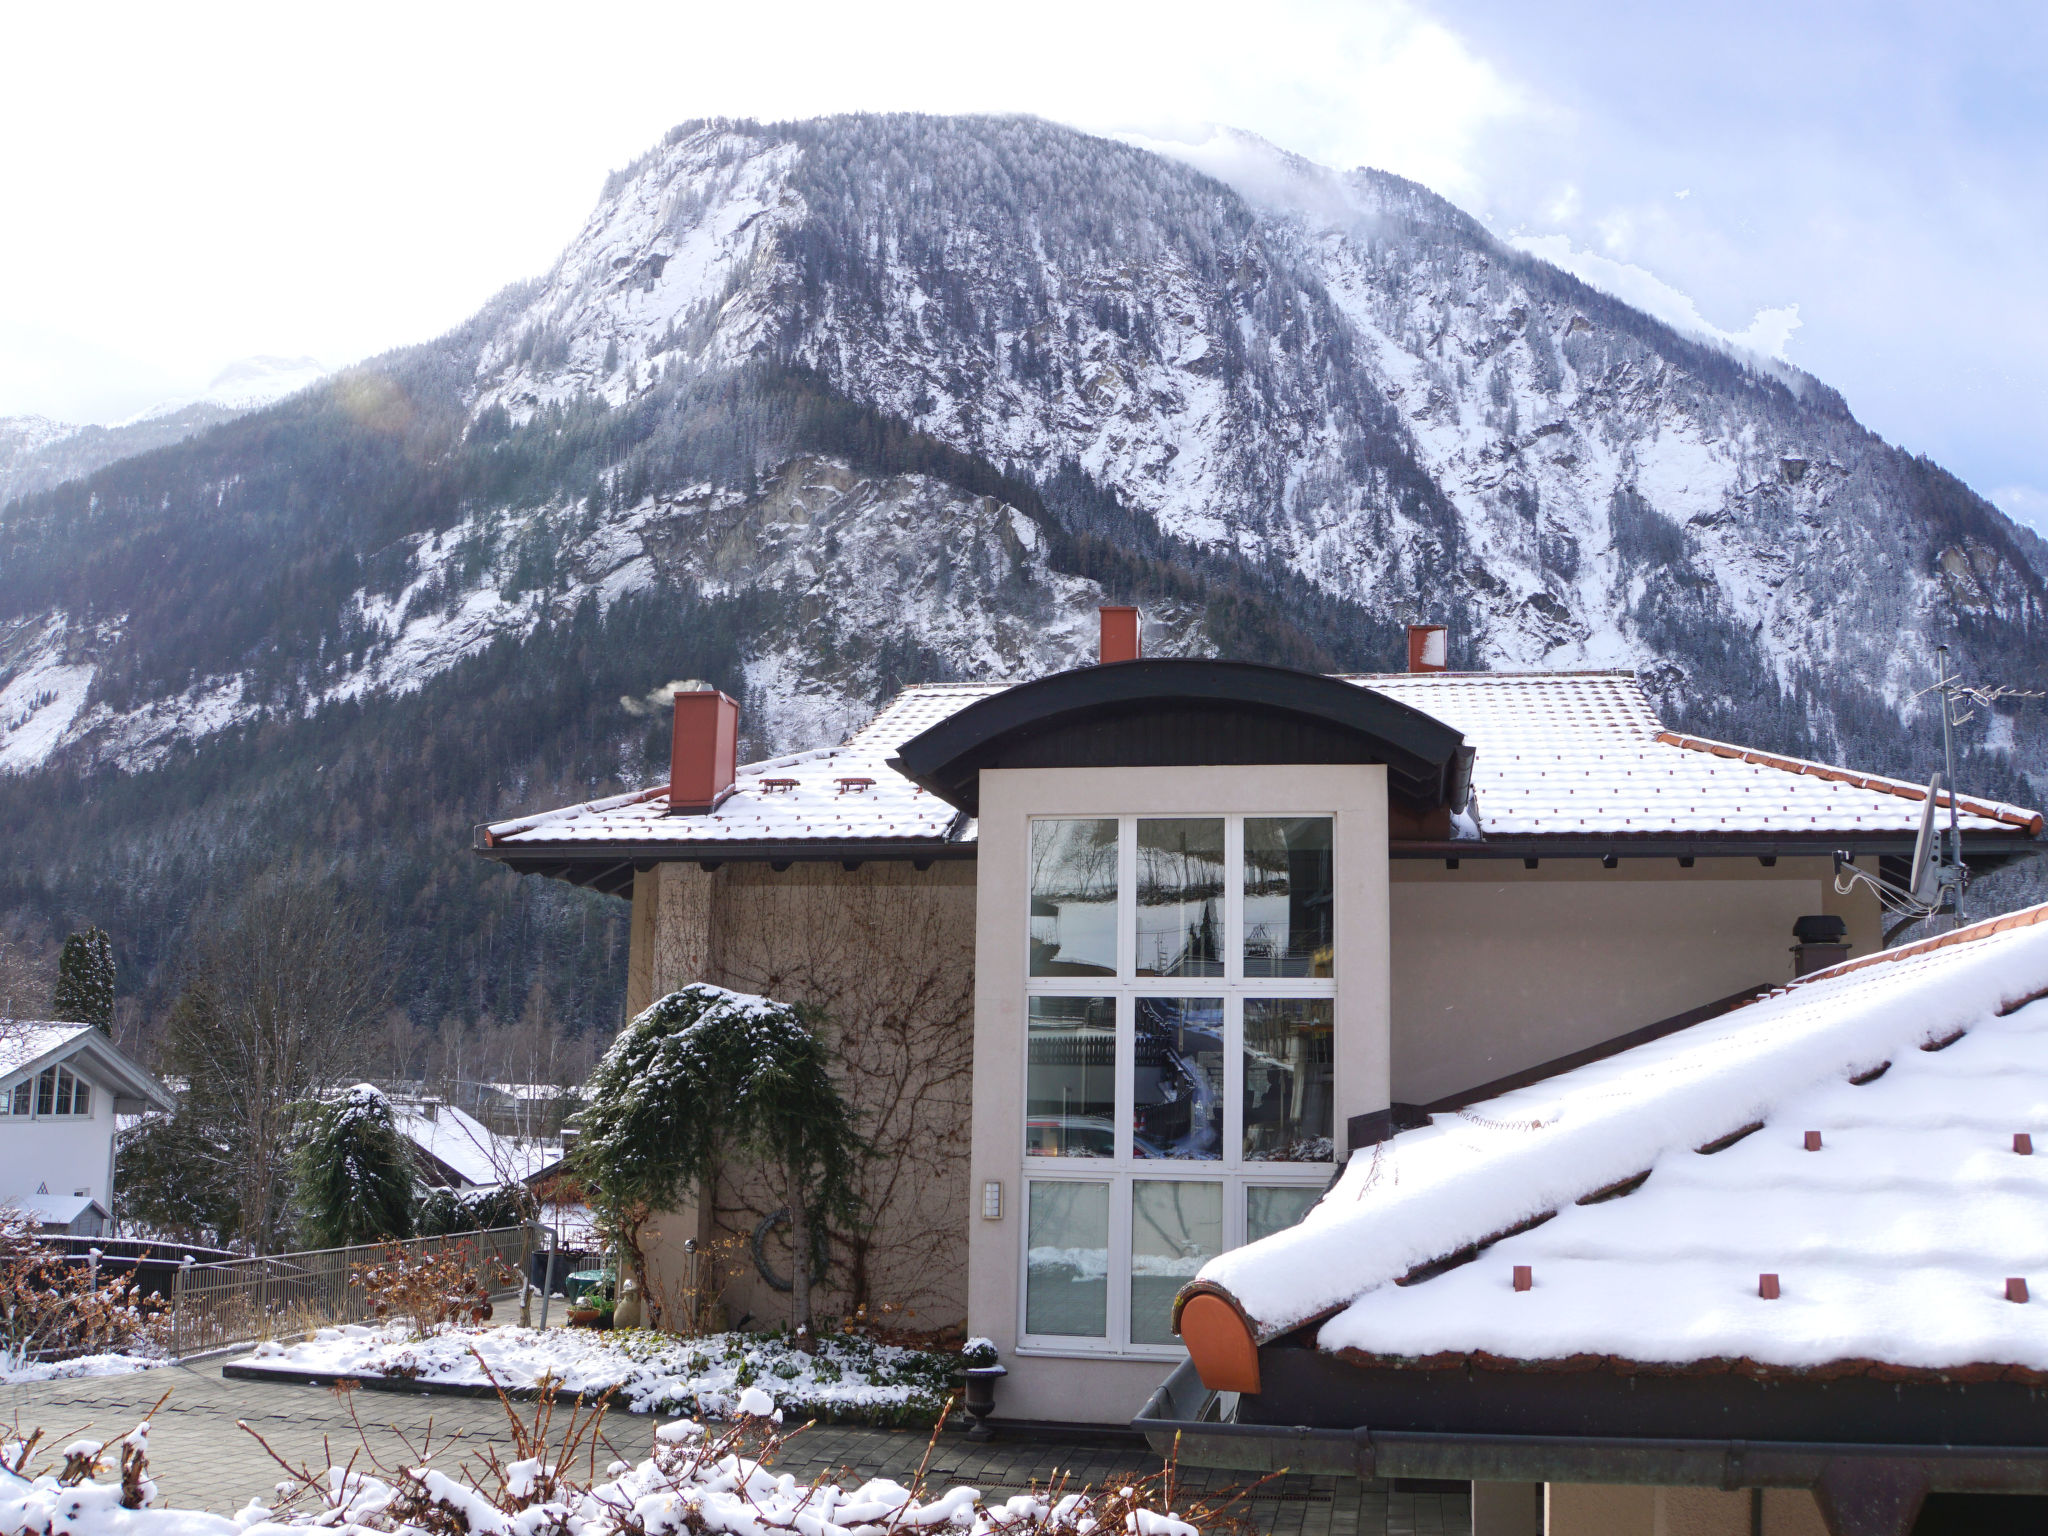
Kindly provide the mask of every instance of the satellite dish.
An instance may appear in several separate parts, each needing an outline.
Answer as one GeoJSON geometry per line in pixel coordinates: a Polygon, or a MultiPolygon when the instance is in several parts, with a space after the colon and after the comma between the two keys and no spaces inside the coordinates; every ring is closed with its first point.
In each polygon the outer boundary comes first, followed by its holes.
{"type": "Polygon", "coordinates": [[[1936,828],[1937,798],[1943,787],[1943,776],[1938,771],[1931,779],[1923,809],[1923,815],[1912,855],[1908,894],[1917,905],[1931,909],[1938,899],[1940,888],[1939,840],[1936,828]]]}

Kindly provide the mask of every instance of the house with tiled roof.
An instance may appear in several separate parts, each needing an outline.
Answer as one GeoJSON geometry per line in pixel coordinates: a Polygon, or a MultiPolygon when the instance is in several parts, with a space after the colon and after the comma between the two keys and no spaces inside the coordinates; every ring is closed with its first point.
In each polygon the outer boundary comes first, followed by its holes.
{"type": "MultiPolygon", "coordinates": [[[[1198,1275],[1269,1246],[1332,1200],[1331,1186],[1424,1125],[1746,1013],[1802,973],[1884,950],[1877,878],[1903,883],[1927,814],[1928,786],[1667,731],[1629,673],[1460,674],[1432,668],[1427,630],[1400,675],[1328,676],[1230,661],[1141,658],[1131,610],[1105,610],[1101,655],[1045,678],[907,688],[843,745],[747,765],[736,763],[737,706],[714,691],[678,693],[670,784],[478,828],[483,857],[631,899],[630,1009],[695,979],[817,1003],[841,1030],[849,1096],[915,1175],[883,1181],[836,1272],[846,1293],[993,1339],[1007,1364],[997,1419],[1128,1422],[1185,1354],[1174,1300],[1198,1275]]],[[[730,1315],[776,1318],[772,1201],[736,1181],[663,1224],[648,1257],[730,1230],[772,1253],[729,1288],[730,1315]]],[[[1976,872],[2040,852],[2044,822],[2036,810],[1937,793],[1976,872]]]]}

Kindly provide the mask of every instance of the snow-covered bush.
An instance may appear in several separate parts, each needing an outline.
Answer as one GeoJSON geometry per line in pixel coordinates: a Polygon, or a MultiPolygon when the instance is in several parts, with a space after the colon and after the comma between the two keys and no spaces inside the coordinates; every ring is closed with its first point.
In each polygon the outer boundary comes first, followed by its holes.
{"type": "Polygon", "coordinates": [[[674,1208],[723,1161],[759,1161],[781,1182],[791,1219],[794,1322],[809,1326],[811,1278],[821,1269],[823,1218],[852,1219],[856,1203],[849,1178],[862,1144],[829,1069],[828,1053],[801,1008],[701,983],[684,987],[653,1004],[624,1028],[591,1076],[575,1163],[578,1171],[623,1244],[632,1248],[639,1224],[651,1213],[674,1208]]]}
{"type": "Polygon", "coordinates": [[[1133,1536],[1197,1536],[1215,1512],[1202,1502],[1176,1514],[1174,1469],[1100,1489],[1055,1485],[990,1504],[971,1486],[929,1493],[921,1473],[907,1486],[881,1477],[850,1487],[775,1473],[770,1466],[788,1439],[772,1396],[750,1388],[736,1424],[721,1436],[686,1418],[660,1426],[651,1456],[635,1464],[613,1459],[596,1477],[602,1405],[573,1404],[559,1415],[551,1399],[537,1404],[529,1421],[507,1404],[506,1456],[493,1447],[461,1474],[432,1465],[385,1464],[365,1446],[339,1467],[293,1466],[272,1506],[253,1502],[232,1520],[195,1511],[144,1508],[157,1491],[147,1474],[147,1423],[107,1448],[88,1440],[66,1448],[49,1471],[34,1464],[39,1434],[0,1447],[0,1501],[12,1530],[92,1536],[250,1536],[314,1527],[348,1536],[371,1532],[421,1536],[519,1536],[568,1531],[580,1536],[646,1536],[650,1533],[749,1533],[754,1536],[874,1536],[943,1528],[963,1536],[1088,1536],[1092,1533],[1129,1533],[1133,1536]],[[119,1482],[96,1481],[110,1454],[117,1455],[119,1482]]]}

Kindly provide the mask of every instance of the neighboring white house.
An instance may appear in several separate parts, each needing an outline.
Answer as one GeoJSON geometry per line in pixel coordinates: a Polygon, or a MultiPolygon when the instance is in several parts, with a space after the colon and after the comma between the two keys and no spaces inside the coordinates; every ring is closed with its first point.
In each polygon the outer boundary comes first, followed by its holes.
{"type": "Polygon", "coordinates": [[[103,1230],[113,1203],[115,1117],[175,1108],[169,1091],[92,1026],[69,1023],[0,1020],[0,1203],[40,1216],[45,1227],[93,1236],[103,1230]]]}

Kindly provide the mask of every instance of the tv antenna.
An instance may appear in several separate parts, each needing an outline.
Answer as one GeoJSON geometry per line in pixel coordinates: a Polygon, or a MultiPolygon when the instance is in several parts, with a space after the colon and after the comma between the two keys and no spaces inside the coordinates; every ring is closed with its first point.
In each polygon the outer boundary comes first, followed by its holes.
{"type": "Polygon", "coordinates": [[[1846,896],[1860,885],[1870,887],[1884,908],[1900,919],[1885,931],[1884,944],[1888,947],[1910,925],[1936,915],[1961,919],[1969,872],[1962,855],[1955,785],[1954,731],[2004,699],[2042,699],[2047,693],[1999,686],[1983,687],[1966,684],[1949,667],[1949,647],[1944,643],[1936,646],[1937,681],[1913,695],[1917,699],[1932,693],[1940,695],[1943,742],[1943,769],[1931,778],[1904,886],[1855,868],[1849,852],[1835,852],[1835,893],[1846,896]],[[1946,827],[1938,824],[1937,806],[1946,790],[1946,827]]]}

